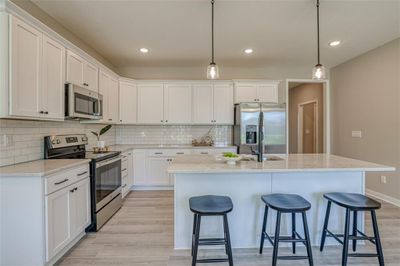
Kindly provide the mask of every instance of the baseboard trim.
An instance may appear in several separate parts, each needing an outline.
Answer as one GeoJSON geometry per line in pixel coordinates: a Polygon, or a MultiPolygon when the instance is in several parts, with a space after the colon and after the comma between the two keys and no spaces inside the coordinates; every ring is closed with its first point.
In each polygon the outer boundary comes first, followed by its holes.
{"type": "Polygon", "coordinates": [[[174,190],[174,186],[170,186],[166,185],[168,186],[134,186],[129,190],[134,191],[138,191],[155,190],[174,190]]]}
{"type": "Polygon", "coordinates": [[[396,206],[399,207],[400,207],[400,199],[395,198],[384,194],[379,192],[374,191],[370,189],[366,189],[366,194],[381,200],[396,206]]]}

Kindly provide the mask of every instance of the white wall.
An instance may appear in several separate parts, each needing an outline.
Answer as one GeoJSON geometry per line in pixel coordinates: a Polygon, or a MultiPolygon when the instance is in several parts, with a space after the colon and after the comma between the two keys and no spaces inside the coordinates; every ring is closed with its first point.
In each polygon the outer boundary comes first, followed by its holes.
{"type": "Polygon", "coordinates": [[[334,154],[375,162],[397,167],[398,171],[390,173],[372,173],[367,175],[366,181],[367,188],[394,198],[400,199],[400,67],[400,39],[397,39],[340,65],[331,70],[332,118],[332,137],[333,141],[332,150],[334,154]],[[362,138],[351,138],[352,130],[362,131],[362,138]],[[381,184],[380,178],[381,174],[387,176],[387,184],[381,184]]]}

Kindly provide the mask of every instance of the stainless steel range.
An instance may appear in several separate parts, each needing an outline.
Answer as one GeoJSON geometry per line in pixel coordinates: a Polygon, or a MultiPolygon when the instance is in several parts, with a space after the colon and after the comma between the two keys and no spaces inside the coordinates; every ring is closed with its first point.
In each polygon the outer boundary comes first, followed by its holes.
{"type": "Polygon", "coordinates": [[[122,203],[121,190],[121,161],[120,152],[95,153],[91,151],[86,151],[85,145],[89,143],[86,135],[82,134],[75,134],[73,135],[60,135],[46,136],[44,143],[44,155],[45,159],[75,159],[82,158],[91,159],[90,167],[91,183],[91,213],[92,223],[85,231],[98,231],[120,208],[122,203]]]}

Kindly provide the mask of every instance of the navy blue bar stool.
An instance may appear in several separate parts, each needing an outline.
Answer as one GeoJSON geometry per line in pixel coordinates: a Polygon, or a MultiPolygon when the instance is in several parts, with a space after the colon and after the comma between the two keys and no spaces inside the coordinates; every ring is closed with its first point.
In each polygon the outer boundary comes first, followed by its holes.
{"type": "Polygon", "coordinates": [[[311,208],[311,204],[301,196],[293,194],[270,194],[260,197],[265,204],[265,210],[263,222],[259,252],[262,255],[265,237],[270,242],[273,247],[273,252],[272,265],[275,266],[278,259],[287,260],[309,259],[309,265],[312,266],[313,262],[312,252],[306,215],[306,211],[311,208]],[[292,243],[292,250],[293,254],[296,254],[296,243],[299,242],[303,243],[306,247],[307,252],[307,256],[297,256],[293,255],[289,256],[278,256],[279,242],[287,242],[292,243]],[[284,213],[291,213],[292,227],[291,236],[280,236],[280,230],[281,214],[284,213]],[[267,217],[269,208],[277,211],[277,216],[275,234],[274,236],[269,236],[266,231],[267,217]],[[302,213],[304,233],[305,235],[303,239],[296,230],[296,213],[302,213]]]}
{"type": "Polygon", "coordinates": [[[332,237],[343,245],[342,256],[342,264],[343,266],[347,265],[348,257],[378,257],[379,265],[384,266],[384,258],[379,233],[375,210],[381,207],[380,203],[372,199],[361,194],[351,193],[343,193],[337,192],[335,193],[327,193],[323,195],[328,201],[320,247],[320,251],[322,252],[325,244],[326,237],[332,237]],[[331,204],[332,202],[346,209],[344,234],[335,234],[328,230],[328,225],[330,214],[331,204]],[[357,228],[357,215],[359,211],[370,211],[372,220],[372,224],[374,233],[374,237],[367,236],[357,228]],[[368,240],[376,246],[376,253],[354,253],[348,254],[348,248],[349,240],[352,240],[352,248],[354,252],[356,251],[356,244],[358,240],[368,240]],[[353,220],[352,233],[350,236],[350,220],[351,212],[353,212],[353,220]]]}
{"type": "Polygon", "coordinates": [[[232,211],[233,207],[232,200],[226,196],[204,195],[206,196],[192,197],[189,200],[190,209],[194,214],[192,241],[192,266],[194,266],[198,263],[229,262],[229,266],[233,266],[233,261],[229,230],[227,214],[232,211]],[[201,218],[204,216],[223,216],[224,238],[210,238],[200,239],[199,236],[200,232],[201,218]],[[219,258],[197,259],[199,245],[225,245],[225,251],[227,255],[227,258],[219,258]]]}

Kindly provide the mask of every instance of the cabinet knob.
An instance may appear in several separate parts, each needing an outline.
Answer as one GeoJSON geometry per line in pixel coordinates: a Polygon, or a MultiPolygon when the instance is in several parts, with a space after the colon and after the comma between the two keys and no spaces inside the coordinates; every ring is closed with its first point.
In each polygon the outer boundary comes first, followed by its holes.
{"type": "Polygon", "coordinates": [[[44,114],[48,114],[48,111],[45,111],[44,114]]]}
{"type": "Polygon", "coordinates": [[[108,121],[112,121],[112,119],[108,119],[108,121]]]}
{"type": "Polygon", "coordinates": [[[44,111],[39,111],[40,114],[44,114],[44,111]]]}
{"type": "Polygon", "coordinates": [[[163,122],[163,120],[160,121],[163,122]]]}
{"type": "Polygon", "coordinates": [[[87,83],[83,83],[84,86],[89,86],[89,84],[87,83]]]}

